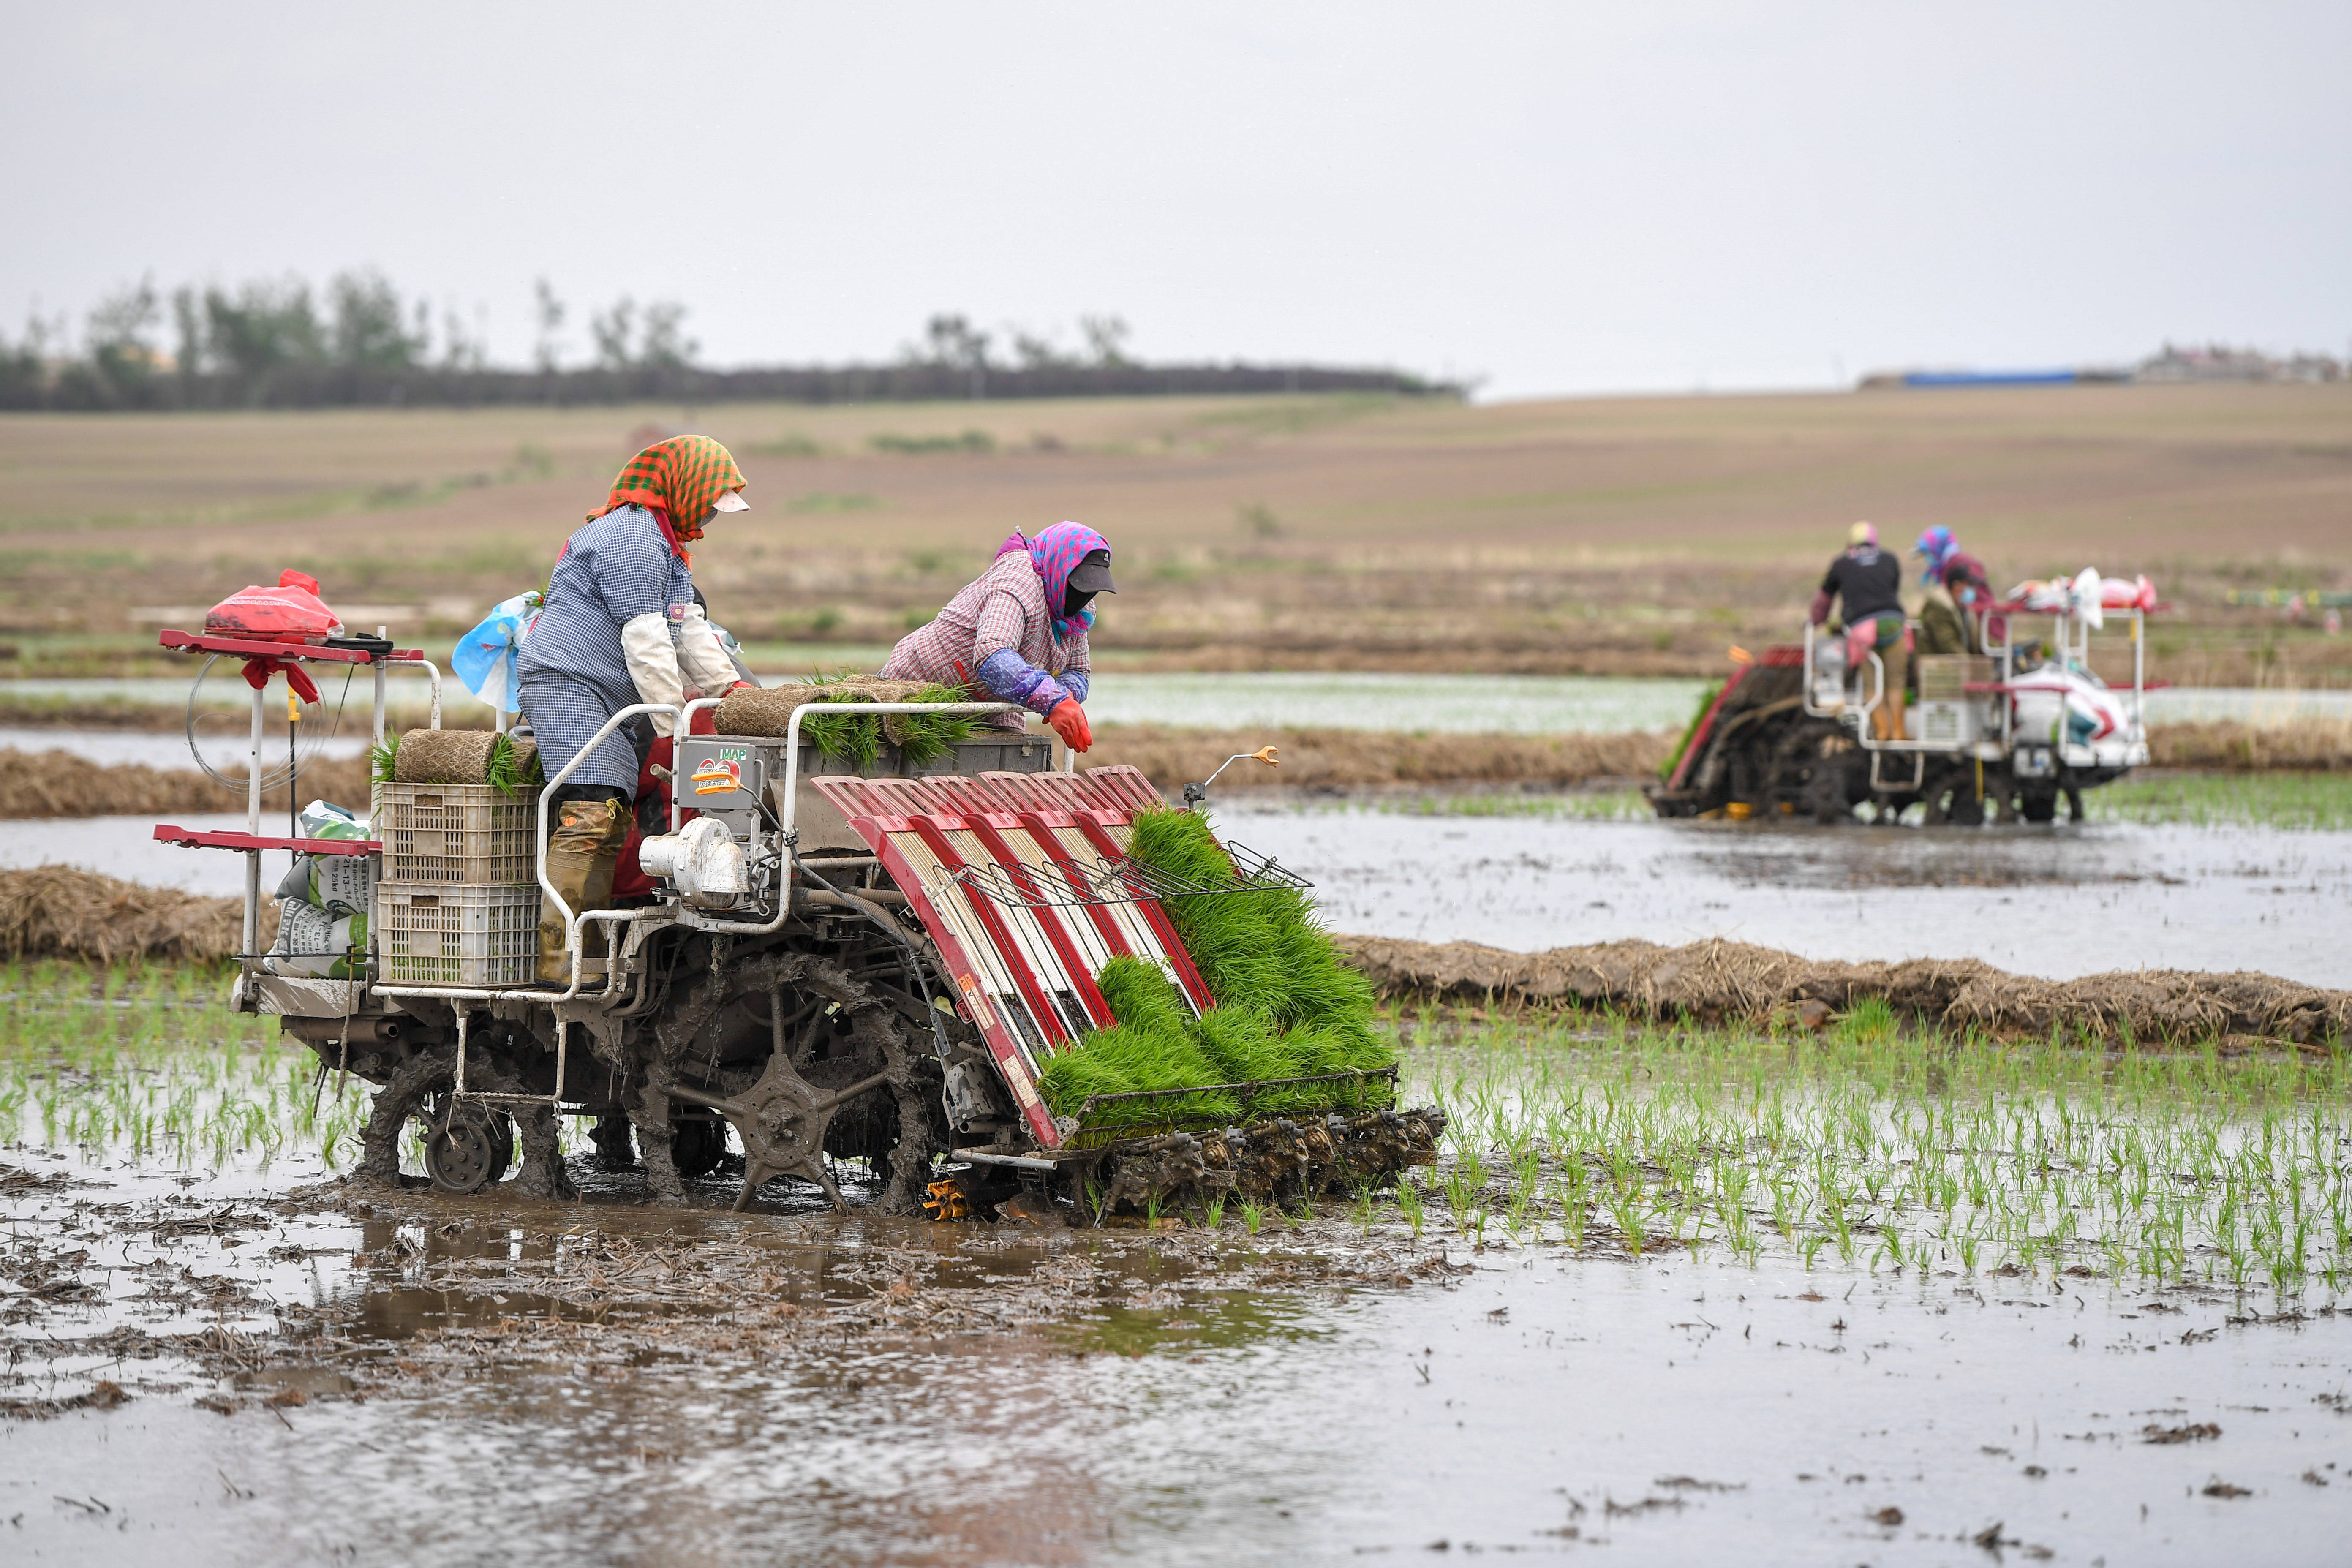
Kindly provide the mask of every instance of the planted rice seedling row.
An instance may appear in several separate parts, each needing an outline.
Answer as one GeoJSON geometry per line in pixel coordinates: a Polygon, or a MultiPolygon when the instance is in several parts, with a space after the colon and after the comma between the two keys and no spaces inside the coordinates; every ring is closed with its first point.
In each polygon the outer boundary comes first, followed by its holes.
{"type": "Polygon", "coordinates": [[[2085,1272],[2164,1283],[2197,1281],[2291,1294],[2352,1285],[2352,1117],[2345,1110],[2352,1068],[2342,1056],[2231,1056],[2211,1043],[2191,1049],[2090,1051],[2059,1039],[2019,1044],[1896,1032],[1868,1019],[1826,1040],[1758,1034],[1501,1024],[1408,1052],[1408,1066],[1450,1114],[1450,1158],[1432,1194],[1400,1192],[1400,1214],[1418,1231],[1435,1194],[1460,1232],[1482,1243],[1495,1226],[1515,1239],[1608,1246],[1637,1256],[1664,1247],[1720,1246],[1754,1263],[1769,1254],[1802,1263],[2045,1274],[2085,1272]]]}

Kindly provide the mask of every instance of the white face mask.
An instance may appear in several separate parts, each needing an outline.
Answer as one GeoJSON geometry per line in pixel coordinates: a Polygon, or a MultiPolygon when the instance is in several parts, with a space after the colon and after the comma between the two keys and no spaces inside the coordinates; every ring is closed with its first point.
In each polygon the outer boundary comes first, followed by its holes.
{"type": "Polygon", "coordinates": [[[750,510],[740,490],[730,490],[720,497],[715,504],[715,511],[719,512],[729,512],[744,511],[750,510]]]}

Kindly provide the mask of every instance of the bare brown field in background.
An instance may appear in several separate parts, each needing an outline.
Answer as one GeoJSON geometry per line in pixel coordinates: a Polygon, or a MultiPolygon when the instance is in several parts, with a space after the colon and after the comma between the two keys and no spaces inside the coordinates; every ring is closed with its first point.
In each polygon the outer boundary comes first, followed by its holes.
{"type": "Polygon", "coordinates": [[[0,674],[102,674],[153,668],[139,611],[198,607],[294,564],[407,638],[442,644],[491,602],[535,584],[627,453],[664,433],[700,429],[730,443],[749,475],[754,511],[713,530],[696,569],[721,619],[786,668],[793,644],[887,644],[977,569],[1004,533],[1072,517],[1102,528],[1118,545],[1124,592],[1107,605],[1099,639],[1106,668],[1445,669],[1546,673],[1717,673],[1727,645],[1785,639],[1848,522],[1867,517],[1893,540],[1946,522],[2006,582],[2087,565],[2152,574],[2180,610],[2154,634],[2158,675],[2187,684],[2330,684],[2352,679],[2352,645],[2270,610],[2224,606],[2228,587],[2352,585],[2352,385],[2024,388],[1847,395],[1598,398],[1488,405],[1349,396],[812,406],[808,405],[0,417],[0,640],[15,646],[0,674]],[[906,450],[966,438],[981,450],[906,450]]]}

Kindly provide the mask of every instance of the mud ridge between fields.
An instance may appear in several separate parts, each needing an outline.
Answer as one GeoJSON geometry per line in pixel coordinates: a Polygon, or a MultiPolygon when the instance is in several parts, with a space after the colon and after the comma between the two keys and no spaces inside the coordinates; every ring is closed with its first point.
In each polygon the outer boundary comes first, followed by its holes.
{"type": "Polygon", "coordinates": [[[2219,1037],[2333,1049],[2352,1024],[2352,992],[2316,988],[2256,973],[2118,972],[2059,982],[2013,975],[1976,960],[1878,963],[1816,962],[1769,948],[1719,940],[1674,946],[1630,941],[1520,953],[1469,942],[1440,943],[1341,934],[1339,946],[1386,998],[1429,1003],[1600,1007],[1652,1018],[1690,1017],[1710,1023],[1821,1026],[1837,1014],[1872,998],[1915,1020],[2003,1037],[2047,1035],[2055,1028],[2096,1040],[2206,1040],[2219,1037]]]}
{"type": "MultiPolygon", "coordinates": [[[[1906,1017],[2009,1037],[2064,1029],[2086,1037],[2150,1041],[2240,1036],[2331,1047],[2352,1026],[2352,993],[2313,987],[2255,973],[2122,972],[2062,982],[2013,975],[1975,960],[1852,963],[1815,962],[1768,948],[1718,940],[1672,947],[1635,940],[1523,953],[1467,942],[1439,943],[1341,934],[1340,947],[1388,999],[1507,1005],[1608,1007],[1639,1016],[1725,1023],[1817,1025],[1862,1001],[1878,997],[1906,1017]]],[[[48,867],[0,872],[0,956],[116,962],[140,957],[200,962],[219,960],[236,952],[242,921],[239,900],[152,888],[68,868],[48,867]]],[[[264,943],[273,939],[276,910],[265,908],[264,943]]]]}
{"type": "MultiPolygon", "coordinates": [[[[1563,786],[1654,777],[1679,737],[1670,732],[1540,735],[1501,733],[1422,734],[1338,729],[1218,731],[1146,726],[1105,726],[1087,765],[1135,765],[1172,798],[1187,781],[1205,778],[1230,756],[1272,742],[1280,747],[1280,768],[1225,775],[1228,782],[1254,787],[1336,788],[1373,785],[1508,784],[1563,786]]],[[[0,819],[236,811],[246,804],[241,787],[224,788],[196,771],[132,763],[94,767],[63,748],[36,752],[0,749],[0,819]]],[[[2151,730],[2152,766],[2208,771],[2352,771],[2352,724],[2328,722],[2270,730],[2231,721],[2160,726],[2151,730]]],[[[359,807],[369,791],[364,758],[313,761],[300,774],[301,795],[359,807]]],[[[283,787],[267,793],[264,809],[285,809],[283,787]]]]}

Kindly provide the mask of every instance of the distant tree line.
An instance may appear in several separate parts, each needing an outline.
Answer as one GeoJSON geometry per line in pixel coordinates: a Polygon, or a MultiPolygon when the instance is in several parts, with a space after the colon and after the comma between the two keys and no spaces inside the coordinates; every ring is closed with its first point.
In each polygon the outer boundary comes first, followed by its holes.
{"type": "Polygon", "coordinates": [[[686,335],[684,305],[623,298],[587,316],[590,363],[563,365],[560,334],[570,310],[543,279],[536,285],[534,361],[529,369],[489,365],[481,328],[422,299],[407,301],[379,271],[341,272],[318,290],[298,277],[159,292],[150,279],[114,292],[87,314],[77,347],[64,320],[32,320],[19,341],[0,334],[0,409],[80,411],[751,401],[834,402],[1339,391],[1459,396],[1464,388],[1388,370],[1243,363],[1143,364],[1127,353],[1129,329],[1118,316],[1082,316],[1076,350],[1024,331],[1007,331],[1003,343],[960,314],[935,314],[889,363],[715,370],[696,363],[699,345],[686,335]]]}

